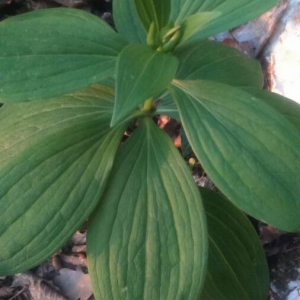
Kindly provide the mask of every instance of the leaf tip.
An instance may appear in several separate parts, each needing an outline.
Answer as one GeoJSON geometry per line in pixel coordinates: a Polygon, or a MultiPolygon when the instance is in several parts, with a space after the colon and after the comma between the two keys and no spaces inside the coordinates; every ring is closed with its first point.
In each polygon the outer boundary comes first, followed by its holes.
{"type": "Polygon", "coordinates": [[[113,114],[110,122],[110,128],[114,127],[119,121],[119,118],[115,116],[117,115],[113,114]]]}

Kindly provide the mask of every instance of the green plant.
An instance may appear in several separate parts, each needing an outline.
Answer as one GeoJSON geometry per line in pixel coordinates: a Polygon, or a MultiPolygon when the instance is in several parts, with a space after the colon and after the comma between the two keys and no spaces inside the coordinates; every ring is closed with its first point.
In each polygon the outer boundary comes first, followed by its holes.
{"type": "Polygon", "coordinates": [[[0,23],[0,101],[5,104],[0,110],[0,274],[5,275],[23,271],[38,264],[60,248],[85,219],[89,218],[88,239],[88,262],[96,299],[230,299],[265,299],[268,286],[268,273],[265,259],[256,234],[245,216],[222,196],[204,189],[198,190],[186,164],[168,137],[152,121],[154,114],[167,114],[181,121],[190,145],[206,171],[223,194],[240,209],[283,230],[296,231],[300,229],[299,191],[300,108],[296,103],[262,89],[262,74],[259,64],[233,49],[205,40],[210,36],[246,22],[276,4],[278,0],[221,1],[201,0],[113,0],[113,10],[118,34],[97,17],[78,10],[62,9],[41,10],[8,19],[0,23]],[[133,120],[140,126],[119,146],[126,128],[133,120]]]}

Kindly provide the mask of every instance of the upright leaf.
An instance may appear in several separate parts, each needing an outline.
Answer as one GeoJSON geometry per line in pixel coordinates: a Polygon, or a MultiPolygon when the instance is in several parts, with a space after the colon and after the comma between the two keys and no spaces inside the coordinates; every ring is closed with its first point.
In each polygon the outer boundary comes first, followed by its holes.
{"type": "Polygon", "coordinates": [[[113,116],[111,124],[114,125],[124,118],[129,113],[149,98],[154,97],[166,89],[175,76],[177,68],[178,62],[176,58],[170,54],[161,53],[152,49],[145,45],[129,45],[121,52],[117,60],[116,79],[116,98],[113,116]]]}
{"type": "Polygon", "coordinates": [[[113,94],[111,88],[93,87],[76,94],[42,102],[36,102],[5,105],[0,110],[0,249],[0,275],[14,274],[29,269],[47,258],[64,244],[71,235],[87,217],[96,205],[106,183],[124,127],[120,126],[110,129],[109,124],[113,107],[113,94]]]}
{"type": "Polygon", "coordinates": [[[214,1],[210,0],[171,0],[171,6],[170,21],[171,21],[178,25],[194,14],[204,12],[217,12],[221,15],[218,18],[211,20],[211,22],[206,23],[202,29],[197,35],[197,39],[204,39],[215,34],[232,28],[240,25],[258,16],[280,2],[280,0],[242,0],[238,1],[234,0],[218,0],[214,1]]]}
{"type": "Polygon", "coordinates": [[[181,39],[181,43],[183,43],[191,37],[196,33],[202,30],[207,24],[211,22],[215,19],[219,17],[221,13],[217,11],[213,11],[211,12],[200,12],[192,15],[187,18],[181,25],[183,28],[183,34],[181,39]]]}
{"type": "Polygon", "coordinates": [[[90,221],[87,246],[89,267],[95,294],[97,299],[144,299],[151,300],[198,299],[205,275],[206,255],[207,248],[205,218],[200,196],[187,167],[169,138],[147,118],[133,134],[121,149],[117,156],[106,193],[90,221]]]}
{"type": "Polygon", "coordinates": [[[41,10],[10,18],[0,23],[0,102],[7,103],[43,99],[70,93],[100,81],[114,74],[115,64],[117,55],[127,44],[123,38],[115,33],[104,21],[93,15],[83,11],[72,9],[56,8],[54,9],[41,10]]]}
{"type": "Polygon", "coordinates": [[[135,5],[139,15],[140,19],[143,24],[145,29],[147,33],[148,31],[150,26],[152,22],[154,23],[157,29],[160,29],[167,25],[169,17],[170,11],[170,0],[135,0],[135,5]]]}
{"type": "Polygon", "coordinates": [[[203,41],[180,47],[174,51],[174,55],[178,58],[179,62],[178,71],[176,75],[177,79],[197,80],[198,79],[215,81],[235,86],[254,87],[261,88],[263,83],[263,76],[260,64],[257,60],[251,59],[237,50],[219,43],[208,41],[203,41]]]}
{"type": "Polygon", "coordinates": [[[300,159],[300,138],[299,131],[277,111],[259,99],[237,88],[218,83],[198,80],[200,81],[175,81],[176,86],[172,87],[172,92],[180,113],[181,120],[190,143],[195,153],[209,176],[225,195],[240,208],[255,217],[286,231],[298,231],[300,227],[300,187],[299,183],[300,175],[299,169],[300,159]]]}
{"type": "Polygon", "coordinates": [[[252,225],[245,215],[231,204],[226,198],[208,189],[200,188],[201,194],[203,200],[207,218],[209,239],[208,269],[203,291],[200,298],[202,300],[266,300],[268,289],[268,280],[269,274],[266,259],[257,234],[252,225]]]}
{"type": "Polygon", "coordinates": [[[119,33],[126,38],[129,42],[134,43],[138,43],[145,44],[146,42],[147,32],[142,23],[139,16],[136,5],[135,0],[113,0],[113,12],[114,22],[119,33]]]}

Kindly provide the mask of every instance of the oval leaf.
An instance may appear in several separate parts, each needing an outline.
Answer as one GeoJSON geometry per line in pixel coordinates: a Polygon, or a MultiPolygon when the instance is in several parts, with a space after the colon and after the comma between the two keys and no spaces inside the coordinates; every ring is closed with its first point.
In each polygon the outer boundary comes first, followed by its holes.
{"type": "Polygon", "coordinates": [[[0,228],[0,275],[14,274],[29,269],[47,258],[63,245],[66,241],[88,216],[97,203],[102,192],[112,165],[115,153],[123,134],[124,126],[110,129],[109,124],[113,107],[113,92],[108,88],[94,87],[73,95],[46,101],[5,105],[0,110],[0,228]]]}
{"type": "Polygon", "coordinates": [[[205,275],[207,248],[205,218],[200,196],[187,167],[179,153],[165,133],[156,127],[151,119],[145,119],[121,149],[115,162],[108,188],[89,224],[87,248],[89,268],[95,293],[97,299],[142,299],[153,300],[196,299],[199,295],[205,275]]]}
{"type": "MultiPolygon", "coordinates": [[[[245,55],[234,49],[215,42],[207,41],[202,41],[186,46],[180,47],[175,50],[174,55],[179,59],[179,66],[176,74],[176,78],[179,79],[197,80],[198,79],[214,81],[240,87],[252,87],[261,88],[263,83],[263,76],[260,64],[257,60],[251,59],[245,55]]],[[[178,110],[176,105],[170,94],[165,94],[157,109],[157,113],[167,115],[175,119],[180,120],[178,110]]]]}
{"type": "Polygon", "coordinates": [[[179,65],[176,78],[181,80],[183,79],[194,80],[198,79],[216,81],[234,86],[253,87],[261,88],[263,84],[263,76],[261,67],[258,61],[250,58],[233,48],[211,41],[202,41],[182,47],[175,50],[174,55],[179,59],[179,65]]]}
{"type": "Polygon", "coordinates": [[[269,273],[266,259],[258,237],[252,225],[246,216],[236,208],[224,197],[208,189],[200,188],[201,194],[203,200],[207,218],[209,242],[208,269],[203,291],[200,298],[202,300],[266,300],[268,291],[268,283],[269,273]]]}
{"type": "Polygon", "coordinates": [[[176,86],[172,87],[172,92],[180,113],[181,120],[190,143],[195,153],[209,176],[223,193],[240,208],[256,218],[263,220],[283,230],[290,231],[298,231],[300,227],[300,204],[299,200],[300,190],[299,180],[300,146],[300,138],[299,131],[274,109],[253,96],[237,88],[215,82],[201,81],[176,81],[176,86]]]}
{"type": "Polygon", "coordinates": [[[178,25],[194,14],[204,12],[217,12],[221,15],[217,18],[213,19],[202,27],[201,31],[196,34],[197,39],[204,39],[218,33],[238,26],[258,16],[280,2],[280,0],[244,0],[240,1],[232,0],[218,0],[214,1],[208,0],[171,0],[171,6],[170,21],[171,21],[178,25]]]}
{"type": "Polygon", "coordinates": [[[112,118],[111,125],[113,126],[123,119],[125,117],[140,104],[144,103],[148,99],[156,96],[164,90],[165,90],[172,80],[174,79],[178,64],[177,60],[174,56],[156,51],[144,45],[129,45],[121,52],[117,60],[116,79],[116,97],[113,116],[112,118]]]}
{"type": "Polygon", "coordinates": [[[117,55],[127,44],[123,38],[117,34],[101,19],[83,11],[72,9],[56,8],[36,11],[8,19],[0,23],[0,102],[7,103],[49,98],[76,91],[97,82],[114,74],[115,64],[117,55]]]}
{"type": "Polygon", "coordinates": [[[137,43],[146,44],[147,36],[147,32],[142,23],[139,16],[136,5],[135,0],[113,0],[113,12],[114,22],[119,33],[126,38],[129,42],[133,43],[137,43]]]}

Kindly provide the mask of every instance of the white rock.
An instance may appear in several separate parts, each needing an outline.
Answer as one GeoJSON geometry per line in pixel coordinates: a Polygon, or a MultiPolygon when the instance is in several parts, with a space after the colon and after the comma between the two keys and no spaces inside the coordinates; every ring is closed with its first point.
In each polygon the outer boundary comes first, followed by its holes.
{"type": "Polygon", "coordinates": [[[269,64],[268,70],[269,76],[268,80],[269,84],[268,89],[274,92],[278,93],[295,101],[300,103],[300,0],[290,0],[288,8],[278,27],[276,32],[270,41],[264,52],[265,61],[269,64]]]}

